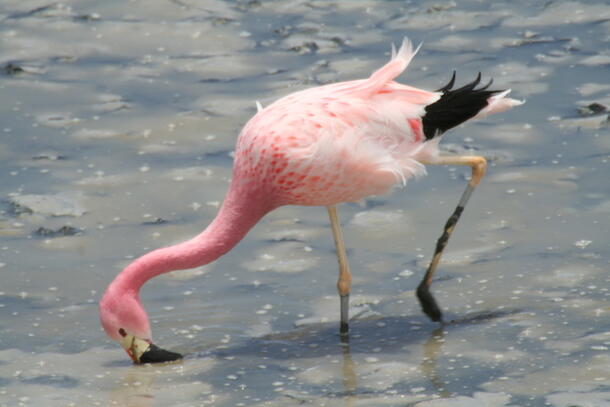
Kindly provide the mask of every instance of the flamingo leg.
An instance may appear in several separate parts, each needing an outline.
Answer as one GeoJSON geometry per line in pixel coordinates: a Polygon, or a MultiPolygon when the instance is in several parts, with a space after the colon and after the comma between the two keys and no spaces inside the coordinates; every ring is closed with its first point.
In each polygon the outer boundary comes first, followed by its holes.
{"type": "Polygon", "coordinates": [[[336,208],[335,206],[327,206],[331,226],[335,243],[337,256],[339,265],[339,277],[337,283],[337,287],[340,298],[340,335],[347,335],[349,328],[349,297],[352,278],[347,258],[343,236],[336,208]]]}
{"type": "Polygon", "coordinates": [[[448,157],[440,157],[432,161],[423,164],[446,165],[463,165],[470,166],[472,171],[472,176],[466,187],[456,208],[445,224],[443,232],[437,242],[434,254],[425,275],[419,285],[416,292],[419,301],[423,311],[431,320],[437,322],[442,320],[442,312],[436,301],[429,290],[432,282],[433,275],[437,268],[444,250],[453,231],[472,193],[483,177],[487,167],[487,163],[485,157],[475,156],[452,156],[448,157]]]}

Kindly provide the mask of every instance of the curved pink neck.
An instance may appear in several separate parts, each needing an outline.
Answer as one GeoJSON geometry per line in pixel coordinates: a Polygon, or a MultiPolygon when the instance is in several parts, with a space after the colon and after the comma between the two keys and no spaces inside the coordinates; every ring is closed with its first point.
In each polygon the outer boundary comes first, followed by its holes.
{"type": "Polygon", "coordinates": [[[129,264],[115,279],[111,285],[123,292],[133,290],[137,293],[144,283],[157,275],[172,271],[193,268],[207,264],[215,260],[233,248],[260,219],[275,207],[269,200],[264,198],[269,195],[260,190],[252,190],[251,186],[233,179],[227,196],[214,220],[202,233],[187,241],[168,247],[155,250],[146,254],[129,264]]]}

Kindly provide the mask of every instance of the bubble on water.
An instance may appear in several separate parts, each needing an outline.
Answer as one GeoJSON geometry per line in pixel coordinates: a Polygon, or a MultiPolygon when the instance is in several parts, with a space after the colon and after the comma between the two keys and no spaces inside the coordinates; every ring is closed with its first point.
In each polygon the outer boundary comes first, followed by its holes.
{"type": "Polygon", "coordinates": [[[592,242],[591,240],[582,239],[574,242],[574,246],[579,247],[577,248],[583,249],[589,246],[592,242]]]}
{"type": "Polygon", "coordinates": [[[81,128],[73,133],[72,136],[78,139],[85,139],[89,140],[98,139],[105,139],[122,137],[127,134],[111,129],[99,129],[85,128],[81,128]]]}

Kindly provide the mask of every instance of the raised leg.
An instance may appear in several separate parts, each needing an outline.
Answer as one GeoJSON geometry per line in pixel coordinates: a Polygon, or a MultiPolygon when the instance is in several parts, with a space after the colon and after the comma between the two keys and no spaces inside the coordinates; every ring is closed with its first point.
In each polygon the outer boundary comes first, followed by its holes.
{"type": "Polygon", "coordinates": [[[337,255],[339,266],[339,276],[337,284],[337,287],[340,298],[340,331],[341,335],[347,335],[349,328],[349,297],[352,279],[346,254],[344,242],[340,224],[335,206],[328,206],[327,208],[336,248],[337,255]]]}
{"type": "Polygon", "coordinates": [[[457,156],[453,157],[440,157],[436,160],[424,164],[445,165],[466,165],[471,167],[472,175],[470,180],[456,208],[446,223],[442,234],[438,240],[436,246],[435,251],[427,271],[417,289],[417,296],[423,311],[431,320],[437,322],[442,320],[442,313],[436,301],[429,290],[432,282],[433,275],[436,270],[444,250],[451,235],[472,193],[481,180],[485,173],[487,166],[485,158],[478,156],[457,156]]]}

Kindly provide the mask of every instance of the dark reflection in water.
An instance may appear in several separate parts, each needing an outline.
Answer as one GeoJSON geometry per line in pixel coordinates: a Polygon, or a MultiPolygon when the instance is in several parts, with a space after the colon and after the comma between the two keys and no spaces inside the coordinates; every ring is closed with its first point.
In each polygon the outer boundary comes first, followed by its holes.
{"type": "MultiPolygon", "coordinates": [[[[319,384],[314,393],[323,394],[328,398],[344,401],[346,406],[353,406],[358,399],[374,397],[381,392],[358,383],[362,373],[361,357],[371,355],[372,349],[378,349],[378,356],[395,354],[397,358],[402,358],[406,348],[422,354],[419,370],[421,382],[436,395],[443,398],[451,397],[453,393],[448,389],[443,374],[445,367],[439,361],[443,347],[453,331],[475,324],[482,324],[519,313],[518,309],[498,312],[487,312],[473,314],[434,328],[435,324],[427,322],[424,318],[418,319],[398,317],[372,318],[353,322],[351,336],[343,337],[338,334],[336,323],[314,324],[287,332],[274,333],[260,338],[252,338],[240,345],[206,350],[192,349],[188,352],[184,361],[172,364],[190,370],[188,365],[211,359],[219,362],[209,371],[205,371],[200,379],[219,389],[225,387],[223,380],[231,370],[228,366],[234,361],[244,361],[239,366],[250,368],[261,360],[272,369],[284,372],[285,366],[274,363],[299,359],[333,358],[340,356],[339,382],[335,388],[330,384],[319,384]],[[426,337],[426,329],[431,329],[426,337]]],[[[164,364],[131,367],[112,393],[111,400],[121,405],[141,407],[152,405],[155,392],[155,381],[157,376],[162,374],[164,364]]],[[[296,382],[290,385],[299,388],[315,386],[296,382]]],[[[255,370],[249,374],[249,382],[257,382],[255,370]]],[[[303,401],[298,395],[288,392],[286,396],[303,401]]],[[[267,380],[266,388],[273,388],[267,375],[260,380],[267,380]]],[[[272,399],[278,394],[269,393],[267,398],[272,399]]]]}
{"type": "MultiPolygon", "coordinates": [[[[155,382],[168,366],[181,367],[186,371],[191,370],[188,365],[196,365],[198,361],[213,360],[217,362],[210,371],[194,373],[198,378],[194,379],[204,381],[219,389],[227,386],[222,382],[231,370],[232,361],[238,361],[241,370],[253,369],[248,382],[257,382],[255,366],[263,361],[269,366],[267,370],[285,371],[285,367],[273,362],[287,362],[298,359],[309,360],[340,357],[338,375],[341,383],[319,385],[315,392],[333,400],[341,400],[349,407],[355,405],[358,400],[374,397],[384,393],[359,383],[364,366],[360,359],[364,356],[371,355],[374,349],[381,349],[375,354],[380,356],[391,354],[403,360],[405,348],[422,354],[419,370],[423,384],[439,397],[448,398],[454,394],[447,388],[443,374],[446,367],[439,360],[443,352],[443,346],[455,330],[465,328],[474,324],[483,324],[519,313],[519,310],[506,310],[497,312],[487,312],[472,314],[435,328],[435,324],[426,321],[423,316],[419,319],[399,317],[371,318],[353,322],[351,336],[343,337],[338,334],[336,322],[315,324],[285,332],[281,332],[247,340],[241,345],[211,349],[190,349],[184,361],[168,365],[132,366],[111,393],[110,401],[119,405],[142,407],[153,405],[157,396],[155,382]]],[[[307,397],[290,391],[284,395],[295,401],[306,402],[307,397]]],[[[314,386],[296,382],[290,385],[299,388],[314,386]]],[[[265,387],[270,388],[269,375],[258,378],[267,381],[265,387]]],[[[268,393],[267,399],[275,398],[278,394],[268,393]]]]}

